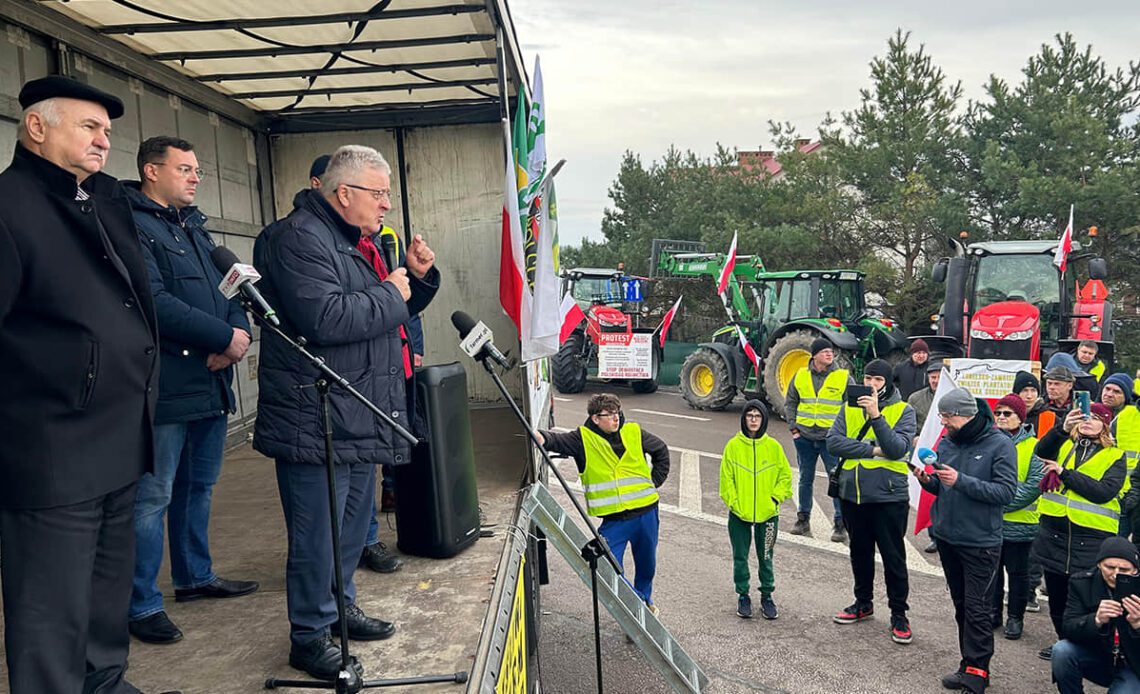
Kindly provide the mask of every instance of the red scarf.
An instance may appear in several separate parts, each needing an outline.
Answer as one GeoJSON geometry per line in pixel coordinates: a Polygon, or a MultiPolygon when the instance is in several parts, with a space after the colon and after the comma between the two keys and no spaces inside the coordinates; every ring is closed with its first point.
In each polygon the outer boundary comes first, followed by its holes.
{"type": "MultiPolygon", "coordinates": [[[[369,236],[362,235],[357,246],[359,250],[377,273],[381,281],[385,280],[389,273],[382,256],[369,236]]],[[[413,375],[412,361],[405,327],[401,324],[399,331],[401,342],[405,379],[411,379],[413,375]]]]}

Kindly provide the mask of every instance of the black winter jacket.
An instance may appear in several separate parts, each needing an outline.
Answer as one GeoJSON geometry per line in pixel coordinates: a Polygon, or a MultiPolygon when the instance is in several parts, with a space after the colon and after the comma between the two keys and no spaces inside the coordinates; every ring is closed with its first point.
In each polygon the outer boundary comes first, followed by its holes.
{"type": "Polygon", "coordinates": [[[1103,579],[1099,569],[1095,568],[1070,577],[1067,601],[1063,614],[1061,634],[1062,638],[1093,648],[1110,661],[1113,657],[1114,643],[1113,631],[1118,631],[1120,639],[1120,649],[1133,672],[1140,676],[1140,631],[1132,629],[1124,617],[1115,618],[1102,627],[1098,627],[1095,622],[1095,615],[1102,600],[1113,598],[1112,592],[1103,579]]]}
{"type": "Polygon", "coordinates": [[[1017,486],[1017,452],[1010,436],[994,428],[994,417],[985,401],[977,400],[979,413],[954,435],[945,436],[938,444],[938,459],[940,463],[959,472],[958,480],[949,488],[933,477],[923,487],[936,496],[931,511],[932,526],[931,533],[936,539],[954,545],[980,548],[1001,546],[1004,506],[1013,499],[1017,486]]]}
{"type": "Polygon", "coordinates": [[[927,386],[926,371],[929,361],[916,366],[909,357],[904,361],[900,362],[894,367],[892,381],[899,391],[902,401],[908,400],[911,394],[922,389],[927,386]]]}
{"type": "MultiPolygon", "coordinates": [[[[255,243],[254,262],[263,278],[259,286],[267,301],[278,310],[285,333],[306,337],[309,351],[319,356],[369,400],[403,426],[411,427],[407,411],[399,326],[408,320],[409,312],[423,311],[439,288],[440,272],[434,267],[421,279],[409,274],[412,296],[406,303],[393,285],[382,281],[356,246],[362,230],[347,223],[315,189],[297,197],[298,206],[287,216],[264,229],[255,243]]],[[[316,388],[317,370],[268,329],[262,332],[259,372],[259,403],[253,443],[257,451],[283,462],[322,464],[325,450],[316,388]]],[[[334,387],[331,396],[334,458],[337,463],[407,463],[410,448],[348,393],[334,387]]]]}
{"type": "Polygon", "coordinates": [[[82,183],[91,199],[78,201],[76,176],[18,145],[11,164],[0,177],[0,508],[44,508],[84,502],[132,484],[153,466],[152,418],[158,389],[158,355],[153,302],[145,266],[127,201],[117,180],[97,172],[82,183]]]}
{"type": "MultiPolygon", "coordinates": [[[[1039,529],[1032,550],[1045,570],[1070,575],[1093,568],[1100,545],[1111,534],[1105,532],[1073,524],[1066,518],[1041,515],[1039,529]]],[[[1099,481],[1079,473],[1079,466],[1102,448],[1091,440],[1086,448],[1079,443],[1072,448],[1078,470],[1064,470],[1061,474],[1062,483],[1091,502],[1098,504],[1108,502],[1120,493],[1126,473],[1125,455],[1108,469],[1099,481]]],[[[1044,460],[1056,460],[1059,464],[1065,462],[1058,457],[1061,446],[1068,437],[1059,424],[1041,437],[1033,454],[1044,460]]]]}
{"type": "Polygon", "coordinates": [[[142,193],[137,181],[124,182],[146,263],[155,304],[162,353],[160,391],[155,417],[156,424],[189,421],[236,412],[236,401],[232,390],[233,366],[213,373],[206,366],[208,354],[223,352],[230,345],[234,327],[251,334],[249,322],[237,298],[227,301],[218,289],[223,276],[208,256],[216,246],[205,227],[207,217],[193,205],[184,208],[164,207],[142,193]]]}

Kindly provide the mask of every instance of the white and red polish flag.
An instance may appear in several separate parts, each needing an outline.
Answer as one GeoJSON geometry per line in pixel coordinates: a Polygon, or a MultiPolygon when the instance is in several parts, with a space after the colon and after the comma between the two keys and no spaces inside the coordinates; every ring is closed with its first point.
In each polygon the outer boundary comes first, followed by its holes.
{"type": "Polygon", "coordinates": [[[727,256],[726,262],[718,280],[718,285],[717,294],[723,296],[727,288],[728,282],[734,271],[737,245],[737,234],[735,231],[727,256]]]}
{"type": "Polygon", "coordinates": [[[681,295],[665,315],[659,329],[659,343],[662,348],[664,348],[667,332],[676,313],[681,303],[683,295],[681,295]]]}

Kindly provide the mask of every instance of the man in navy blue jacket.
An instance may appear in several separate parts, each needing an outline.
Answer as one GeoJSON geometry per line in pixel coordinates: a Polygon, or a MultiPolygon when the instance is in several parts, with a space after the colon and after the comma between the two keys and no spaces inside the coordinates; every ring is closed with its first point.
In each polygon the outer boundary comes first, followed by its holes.
{"type": "Polygon", "coordinates": [[[253,593],[258,587],[257,582],[225,580],[214,573],[207,539],[212,492],[221,470],[229,414],[237,411],[232,387],[233,365],[243,358],[251,342],[249,321],[237,300],[227,300],[217,288],[222,278],[208,256],[215,245],[205,227],[206,217],[193,204],[202,173],[191,144],[178,138],[158,136],[141,143],[137,160],[141,183],[125,182],[147,268],[156,309],[161,349],[159,395],[155,417],[155,470],[140,481],[135,512],[137,549],[130,613],[130,632],[147,643],[172,643],[182,639],[182,631],[168,618],[156,581],[163,557],[164,515],[169,523],[171,568],[176,602],[206,598],[227,598],[253,593]]]}

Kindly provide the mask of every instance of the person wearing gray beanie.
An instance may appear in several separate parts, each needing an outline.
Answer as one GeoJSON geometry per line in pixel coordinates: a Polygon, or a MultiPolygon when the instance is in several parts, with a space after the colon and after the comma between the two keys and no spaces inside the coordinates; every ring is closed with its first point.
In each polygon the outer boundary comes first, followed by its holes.
{"type": "Polygon", "coordinates": [[[943,686],[949,689],[961,689],[977,694],[986,691],[990,678],[990,662],[994,653],[993,602],[1000,564],[1004,508],[1013,500],[1017,486],[1018,453],[1011,437],[995,428],[993,415],[988,405],[963,388],[954,388],[940,398],[935,407],[948,434],[938,443],[937,468],[915,469],[915,474],[923,488],[935,496],[931,511],[931,534],[935,541],[955,609],[961,658],[958,669],[942,679],[943,686]]]}
{"type": "Polygon", "coordinates": [[[1140,567],[1136,546],[1124,537],[1114,536],[1106,539],[1100,544],[1095,568],[1074,574],[1069,581],[1068,598],[1064,615],[1064,638],[1055,644],[1052,651],[1052,676],[1060,692],[1084,692],[1084,679],[1107,686],[1111,692],[1140,692],[1140,633],[1136,630],[1140,623],[1140,601],[1133,589],[1124,587],[1122,576],[1134,577],[1140,567]]]}
{"type": "Polygon", "coordinates": [[[845,460],[838,477],[838,497],[849,538],[855,602],[832,616],[837,624],[850,624],[868,619],[873,615],[873,594],[875,571],[874,553],[877,547],[883,564],[890,612],[890,636],[895,643],[910,644],[913,636],[907,615],[909,588],[906,560],[905,537],[909,512],[908,459],[917,425],[914,409],[900,399],[897,389],[890,384],[891,368],[884,360],[872,360],[864,369],[863,384],[871,393],[852,400],[850,394],[827,434],[827,448],[833,454],[845,460]]]}

